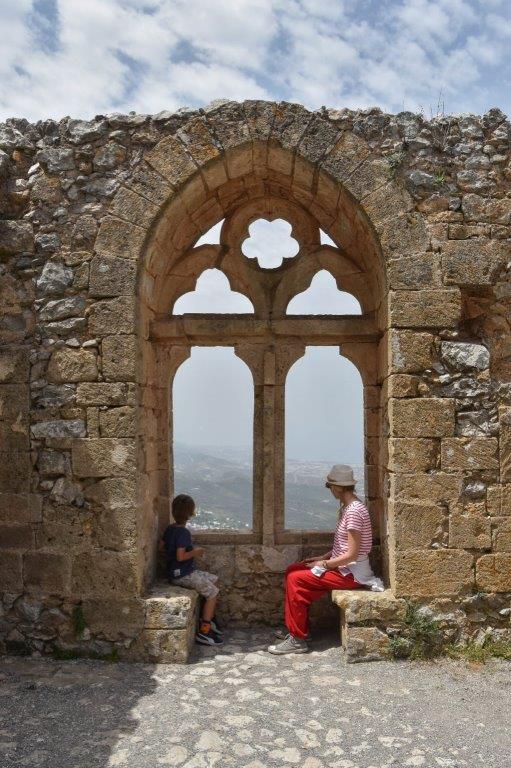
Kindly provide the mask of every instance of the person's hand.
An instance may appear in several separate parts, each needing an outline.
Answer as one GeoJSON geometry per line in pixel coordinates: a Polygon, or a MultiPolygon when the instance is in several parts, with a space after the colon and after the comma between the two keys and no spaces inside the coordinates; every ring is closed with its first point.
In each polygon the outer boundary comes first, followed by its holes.
{"type": "Polygon", "coordinates": [[[201,557],[205,552],[205,548],[203,547],[196,547],[194,551],[194,556],[199,557],[201,557]]]}
{"type": "Polygon", "coordinates": [[[311,569],[317,566],[322,568],[323,567],[324,560],[309,560],[306,564],[307,568],[311,569]]]}
{"type": "Polygon", "coordinates": [[[305,558],[300,561],[298,561],[302,564],[306,564],[314,562],[317,559],[313,557],[311,558],[305,558]]]}

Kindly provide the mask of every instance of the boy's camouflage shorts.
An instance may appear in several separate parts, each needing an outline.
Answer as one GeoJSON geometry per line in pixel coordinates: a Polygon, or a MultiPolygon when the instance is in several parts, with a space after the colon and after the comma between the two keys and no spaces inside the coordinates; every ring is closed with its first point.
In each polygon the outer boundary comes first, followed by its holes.
{"type": "Polygon", "coordinates": [[[209,599],[217,596],[219,592],[216,582],[218,581],[218,576],[209,572],[200,570],[195,570],[188,575],[172,580],[172,583],[177,586],[194,589],[202,596],[207,599],[209,599]]]}

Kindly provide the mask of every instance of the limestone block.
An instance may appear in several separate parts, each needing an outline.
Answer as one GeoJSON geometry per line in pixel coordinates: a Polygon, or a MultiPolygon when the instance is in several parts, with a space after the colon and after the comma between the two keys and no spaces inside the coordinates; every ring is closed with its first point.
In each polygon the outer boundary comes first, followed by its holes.
{"type": "Polygon", "coordinates": [[[84,313],[86,306],[85,299],[81,296],[71,296],[66,298],[49,301],[45,303],[43,307],[39,310],[38,316],[39,320],[48,322],[65,320],[71,318],[81,317],[84,313]]]}
{"type": "Polygon", "coordinates": [[[144,603],[142,599],[118,600],[86,599],[81,603],[85,623],[93,635],[99,634],[106,639],[112,641],[135,636],[142,630],[144,622],[144,603]]]}
{"type": "Polygon", "coordinates": [[[95,244],[95,251],[99,256],[116,257],[133,261],[137,261],[142,249],[147,233],[145,229],[112,216],[105,216],[102,220],[95,244]]]}
{"type": "Polygon", "coordinates": [[[429,289],[438,282],[437,274],[439,271],[439,267],[436,254],[429,252],[402,256],[402,257],[390,260],[387,265],[389,285],[392,290],[415,289],[429,289]]]}
{"type": "Polygon", "coordinates": [[[388,443],[389,456],[388,463],[389,469],[394,472],[426,472],[436,468],[437,446],[437,441],[432,439],[418,438],[389,438],[388,443]]]}
{"type": "Polygon", "coordinates": [[[11,494],[23,494],[30,492],[30,485],[31,467],[30,454],[26,451],[0,451],[0,493],[11,494]]]}
{"type": "Polygon", "coordinates": [[[12,493],[0,493],[0,521],[6,523],[36,523],[41,521],[42,517],[42,497],[36,494],[24,493],[20,494],[12,493]]]}
{"type": "Polygon", "coordinates": [[[23,592],[22,561],[22,554],[19,552],[11,552],[3,551],[0,558],[0,591],[4,592],[19,593],[23,592]]]}
{"type": "Polygon", "coordinates": [[[127,384],[120,382],[93,382],[81,383],[77,386],[76,395],[76,401],[77,405],[92,406],[96,405],[117,406],[126,404],[128,392],[127,384]]]}
{"type": "Polygon", "coordinates": [[[145,160],[157,171],[163,176],[170,181],[173,186],[178,187],[182,185],[192,177],[198,171],[197,167],[186,150],[181,141],[174,137],[170,136],[163,139],[150,151],[145,156],[145,160]]]}
{"type": "Polygon", "coordinates": [[[30,445],[29,436],[28,413],[24,415],[20,414],[18,419],[12,420],[8,423],[0,421],[0,444],[6,452],[13,451],[24,451],[29,449],[30,445]]]}
{"type": "Polygon", "coordinates": [[[71,561],[68,555],[38,550],[33,552],[25,553],[23,560],[23,573],[25,586],[30,592],[42,592],[48,594],[64,595],[69,594],[71,570],[71,561]]]}
{"type": "Polygon", "coordinates": [[[375,627],[358,627],[350,626],[342,630],[342,645],[346,654],[346,659],[347,663],[363,662],[384,660],[390,656],[390,643],[389,638],[386,633],[375,627]]]}
{"type": "Polygon", "coordinates": [[[56,420],[37,422],[31,426],[31,432],[33,437],[37,440],[44,440],[49,447],[63,448],[70,447],[72,439],[82,437],[86,435],[85,422],[80,419],[56,419],[56,420]]]}
{"type": "Polygon", "coordinates": [[[89,295],[93,297],[112,297],[124,295],[134,295],[136,291],[137,263],[121,258],[101,256],[97,256],[92,259],[90,266],[89,287],[89,295]]]}
{"type": "Polygon", "coordinates": [[[47,375],[49,380],[56,383],[90,381],[96,380],[98,375],[96,354],[92,350],[86,349],[75,349],[66,347],[62,347],[54,351],[52,355],[48,366],[47,375]]]}
{"type": "Polygon", "coordinates": [[[418,253],[427,251],[430,244],[430,237],[422,214],[413,213],[401,213],[394,218],[376,226],[380,239],[381,245],[388,259],[395,258],[412,253],[418,253]]]}
{"type": "Polygon", "coordinates": [[[433,349],[434,336],[429,333],[422,333],[406,330],[390,329],[386,337],[388,346],[389,373],[420,373],[431,366],[433,349]]]}
{"type": "Polygon", "coordinates": [[[148,229],[158,214],[158,207],[132,190],[125,188],[121,188],[116,194],[112,202],[110,209],[110,213],[141,227],[148,229]]]}
{"type": "Polygon", "coordinates": [[[178,629],[187,629],[191,621],[195,627],[195,615],[198,598],[197,593],[193,590],[170,586],[166,584],[157,589],[153,589],[150,596],[144,599],[145,609],[145,629],[161,630],[178,629]]]}
{"type": "Polygon", "coordinates": [[[393,591],[397,597],[430,597],[456,595],[470,588],[473,583],[473,556],[469,553],[462,550],[445,549],[432,551],[412,550],[401,552],[396,552],[394,565],[395,571],[395,586],[393,591]]]}
{"type": "Polygon", "coordinates": [[[405,291],[389,291],[389,313],[391,325],[397,327],[448,328],[457,327],[461,317],[461,297],[458,290],[435,290],[405,291]]]}
{"type": "Polygon", "coordinates": [[[320,166],[339,181],[345,178],[369,156],[370,151],[366,142],[361,138],[349,131],[342,132],[333,148],[322,162],[320,166]]]}
{"type": "Polygon", "coordinates": [[[500,434],[499,438],[500,452],[500,478],[502,483],[511,483],[511,407],[500,407],[499,412],[500,434]]]}
{"type": "Polygon", "coordinates": [[[29,407],[29,391],[28,386],[18,383],[14,384],[0,384],[0,420],[13,422],[17,422],[21,429],[21,421],[28,415],[29,407]]]}
{"type": "Polygon", "coordinates": [[[100,337],[115,334],[130,334],[135,332],[135,298],[132,296],[120,296],[107,300],[99,301],[95,303],[90,307],[89,320],[89,329],[92,334],[100,337]]]}
{"type": "Polygon", "coordinates": [[[388,508],[388,523],[391,541],[397,550],[401,551],[413,549],[427,549],[431,546],[435,539],[442,535],[445,518],[445,510],[439,505],[425,503],[414,503],[399,501],[390,501],[388,508]]]}
{"type": "Polygon", "coordinates": [[[123,407],[113,408],[106,411],[100,411],[99,418],[101,437],[118,437],[123,438],[136,436],[136,412],[135,408],[128,406],[123,407]]]}
{"type": "Polygon", "coordinates": [[[398,622],[405,618],[406,604],[404,600],[396,599],[389,588],[383,592],[379,593],[368,590],[333,590],[332,595],[332,601],[344,611],[344,620],[347,625],[369,622],[380,623],[389,623],[398,622]]]}
{"type": "MultiPolygon", "coordinates": [[[[488,485],[487,490],[486,507],[488,515],[493,516],[498,516],[507,514],[511,515],[511,503],[509,505],[509,507],[506,511],[503,507],[503,486],[499,485],[488,485]]],[[[510,497],[510,502],[511,502],[511,495],[510,497]]]]}
{"type": "Polygon", "coordinates": [[[391,477],[392,489],[395,500],[432,503],[447,503],[454,506],[461,494],[462,482],[460,476],[439,472],[427,473],[401,474],[391,477]]]}
{"type": "Polygon", "coordinates": [[[389,420],[391,434],[397,437],[423,437],[427,438],[453,436],[455,427],[454,419],[455,413],[454,400],[445,398],[425,398],[403,399],[392,398],[389,402],[389,420]]]}
{"type": "Polygon", "coordinates": [[[251,134],[254,139],[265,140],[268,138],[270,132],[277,107],[271,102],[259,100],[245,100],[243,103],[243,108],[245,115],[247,124],[251,134]]]}
{"type": "Polygon", "coordinates": [[[384,388],[387,397],[393,398],[406,397],[418,397],[418,385],[420,380],[418,376],[407,375],[403,374],[394,374],[385,379],[384,388]]]}
{"type": "Polygon", "coordinates": [[[492,285],[499,270],[507,261],[506,249],[504,244],[495,240],[490,241],[475,239],[458,241],[448,241],[443,244],[441,261],[444,280],[446,285],[477,286],[492,285]]]}
{"type": "Polygon", "coordinates": [[[236,564],[235,551],[236,547],[233,545],[220,545],[208,543],[205,548],[205,553],[199,558],[198,563],[200,568],[219,575],[221,585],[230,585],[236,576],[236,564]]]}
{"type": "Polygon", "coordinates": [[[138,194],[158,205],[160,205],[171,198],[173,194],[172,188],[160,174],[155,172],[147,163],[143,162],[138,164],[135,171],[131,174],[126,186],[138,194]]]}
{"type": "Polygon", "coordinates": [[[77,555],[74,559],[72,565],[72,588],[74,596],[82,598],[98,598],[107,600],[136,594],[137,588],[137,569],[136,558],[130,553],[98,550],[77,555]]]}
{"type": "Polygon", "coordinates": [[[443,471],[498,470],[498,442],[496,438],[476,437],[471,438],[465,437],[456,438],[448,437],[441,440],[441,465],[443,471]]]}
{"type": "Polygon", "coordinates": [[[491,522],[493,529],[493,552],[504,552],[511,553],[511,517],[507,517],[500,517],[492,518],[491,522]]]}
{"type": "Polygon", "coordinates": [[[475,549],[491,549],[491,524],[489,518],[472,515],[464,515],[455,513],[450,516],[449,523],[449,545],[454,548],[475,549]]]}
{"type": "Polygon", "coordinates": [[[127,477],[117,477],[113,478],[106,478],[98,481],[86,486],[84,493],[85,499],[93,503],[101,506],[108,510],[125,509],[133,510],[137,502],[137,485],[135,476],[127,477]]]}
{"type": "Polygon", "coordinates": [[[27,382],[29,378],[29,365],[28,350],[2,350],[0,357],[0,382],[3,383],[27,382]]]}
{"type": "Polygon", "coordinates": [[[138,349],[137,348],[137,340],[135,336],[106,336],[102,342],[102,369],[104,377],[108,381],[135,381],[138,349]]]}
{"type": "Polygon", "coordinates": [[[285,545],[272,547],[253,545],[239,545],[235,549],[236,569],[242,573],[283,573],[289,564],[298,561],[300,554],[300,549],[299,545],[285,545]]]}
{"type": "Polygon", "coordinates": [[[174,630],[144,629],[129,650],[129,658],[134,661],[157,663],[186,663],[189,657],[190,647],[189,633],[186,629],[174,630]]]}
{"type": "Polygon", "coordinates": [[[129,475],[136,470],[136,443],[133,439],[102,438],[98,439],[77,439],[72,442],[72,461],[73,471],[77,477],[113,477],[129,475]]]}
{"type": "Polygon", "coordinates": [[[507,592],[511,591],[511,553],[484,554],[477,560],[476,567],[476,583],[478,588],[493,592],[507,592]]]}

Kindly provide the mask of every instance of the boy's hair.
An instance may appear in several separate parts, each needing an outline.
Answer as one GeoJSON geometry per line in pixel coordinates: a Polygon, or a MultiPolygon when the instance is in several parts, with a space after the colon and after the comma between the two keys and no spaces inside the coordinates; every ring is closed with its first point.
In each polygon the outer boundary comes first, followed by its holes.
{"type": "Polygon", "coordinates": [[[191,496],[184,494],[179,494],[173,499],[171,511],[175,522],[181,525],[185,524],[194,515],[195,507],[195,502],[191,496]]]}

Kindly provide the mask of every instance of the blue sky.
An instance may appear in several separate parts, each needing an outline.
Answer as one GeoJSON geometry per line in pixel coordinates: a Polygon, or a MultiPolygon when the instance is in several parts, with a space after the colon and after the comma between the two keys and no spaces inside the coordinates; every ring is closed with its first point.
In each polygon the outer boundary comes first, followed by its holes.
{"type": "Polygon", "coordinates": [[[507,0],[219,0],[27,0],[0,0],[0,24],[3,31],[0,67],[0,119],[15,115],[35,119],[71,115],[82,118],[105,112],[134,110],[148,112],[202,105],[215,98],[265,98],[298,101],[314,109],[322,105],[360,107],[378,105],[388,111],[423,110],[428,116],[436,111],[440,96],[447,112],[483,112],[493,105],[510,112],[511,38],[511,3],[507,0]]]}

